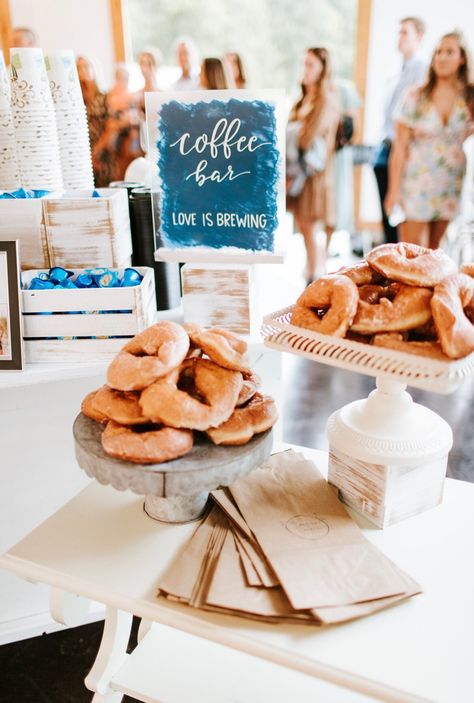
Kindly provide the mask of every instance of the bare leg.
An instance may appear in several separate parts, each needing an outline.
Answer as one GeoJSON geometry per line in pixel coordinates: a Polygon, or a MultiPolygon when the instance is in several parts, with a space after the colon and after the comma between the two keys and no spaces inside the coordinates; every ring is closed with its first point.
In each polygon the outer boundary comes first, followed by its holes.
{"type": "Polygon", "coordinates": [[[325,227],[326,237],[327,239],[326,244],[326,248],[329,249],[330,244],[332,236],[334,232],[335,228],[333,225],[326,225],[325,227]]]}
{"type": "Polygon", "coordinates": [[[424,235],[428,226],[426,222],[406,221],[398,226],[399,235],[400,241],[419,245],[423,245],[424,235]]]}
{"type": "Polygon", "coordinates": [[[433,249],[437,249],[439,247],[441,240],[445,233],[448,226],[449,222],[444,220],[440,220],[429,223],[429,247],[433,249]]]}
{"type": "Polygon", "coordinates": [[[321,251],[317,247],[315,232],[315,224],[310,221],[297,219],[298,227],[303,236],[305,245],[307,258],[306,269],[306,276],[307,280],[312,279],[316,273],[321,273],[324,271],[325,261],[325,252],[321,251]]]}

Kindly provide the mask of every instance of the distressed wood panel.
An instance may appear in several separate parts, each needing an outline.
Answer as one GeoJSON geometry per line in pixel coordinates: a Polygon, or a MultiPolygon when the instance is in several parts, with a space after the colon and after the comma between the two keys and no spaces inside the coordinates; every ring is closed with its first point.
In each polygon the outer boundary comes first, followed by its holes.
{"type": "Polygon", "coordinates": [[[50,340],[24,341],[25,358],[27,363],[63,363],[67,362],[78,363],[84,363],[112,359],[121,348],[126,344],[127,339],[80,340],[50,340]]]}
{"type": "Polygon", "coordinates": [[[208,327],[217,326],[226,328],[238,334],[249,335],[252,331],[254,317],[254,311],[257,307],[257,296],[254,280],[254,270],[252,266],[246,265],[235,265],[219,266],[215,264],[196,266],[187,263],[182,270],[183,304],[184,318],[186,322],[191,322],[208,327]]]}
{"type": "Polygon", "coordinates": [[[132,245],[127,196],[126,191],[121,189],[100,189],[101,198],[84,197],[79,198],[67,192],[59,198],[49,197],[43,201],[45,226],[50,260],[52,266],[60,266],[82,268],[97,266],[119,267],[125,265],[132,255],[132,245]]]}

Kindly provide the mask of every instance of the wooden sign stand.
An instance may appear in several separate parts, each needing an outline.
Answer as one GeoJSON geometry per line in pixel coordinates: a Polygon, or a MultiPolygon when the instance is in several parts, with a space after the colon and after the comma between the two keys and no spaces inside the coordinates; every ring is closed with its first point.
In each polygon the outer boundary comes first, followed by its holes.
{"type": "Polygon", "coordinates": [[[187,263],[181,268],[184,322],[192,322],[205,327],[221,327],[240,335],[253,337],[258,335],[260,321],[259,298],[257,268],[252,264],[201,263],[197,264],[187,263]]]}

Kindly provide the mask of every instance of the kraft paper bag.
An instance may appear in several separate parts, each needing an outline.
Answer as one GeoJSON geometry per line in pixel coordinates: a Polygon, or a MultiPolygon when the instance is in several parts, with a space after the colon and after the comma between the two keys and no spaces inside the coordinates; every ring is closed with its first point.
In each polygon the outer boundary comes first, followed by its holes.
{"type": "Polygon", "coordinates": [[[394,604],[419,592],[419,587],[413,580],[394,565],[406,585],[406,591],[399,595],[347,606],[314,609],[310,611],[297,611],[293,609],[282,588],[259,588],[251,587],[247,584],[239,563],[239,556],[227,535],[207,595],[205,609],[276,623],[288,623],[318,625],[339,623],[365,616],[394,604]]]}
{"type": "Polygon", "coordinates": [[[183,602],[189,603],[196,585],[203,576],[203,567],[214,530],[220,521],[220,514],[218,508],[213,508],[198,527],[183,551],[178,558],[174,560],[162,578],[159,585],[159,591],[183,602]]]}
{"type": "MultiPolygon", "coordinates": [[[[278,580],[265,557],[261,549],[247,524],[238,509],[228,489],[220,489],[211,493],[213,499],[226,514],[235,528],[234,532],[235,538],[239,543],[237,547],[240,554],[243,550],[247,557],[251,560],[253,568],[257,573],[260,579],[262,585],[269,587],[278,585],[278,580]]],[[[245,555],[242,559],[245,569],[245,555]]],[[[247,577],[251,578],[250,571],[247,577]]]]}
{"type": "Polygon", "coordinates": [[[236,533],[231,526],[231,531],[233,535],[235,547],[238,553],[242,569],[244,573],[246,582],[250,586],[263,586],[262,581],[255,568],[250,558],[240,542],[236,533]]]}
{"type": "Polygon", "coordinates": [[[280,462],[277,454],[270,462],[271,469],[255,471],[247,477],[234,483],[230,489],[236,503],[273,569],[294,610],[308,610],[320,607],[348,605],[405,593],[405,582],[389,560],[369,542],[365,538],[312,462],[301,461],[291,465],[280,462]]]}
{"type": "MultiPolygon", "coordinates": [[[[249,587],[246,583],[239,561],[239,557],[232,539],[232,535],[228,533],[211,583],[206,598],[206,606],[212,606],[231,611],[244,615],[259,616],[263,618],[287,618],[293,614],[293,609],[281,588],[249,587]]],[[[309,613],[307,617],[313,617],[309,613]]]]}

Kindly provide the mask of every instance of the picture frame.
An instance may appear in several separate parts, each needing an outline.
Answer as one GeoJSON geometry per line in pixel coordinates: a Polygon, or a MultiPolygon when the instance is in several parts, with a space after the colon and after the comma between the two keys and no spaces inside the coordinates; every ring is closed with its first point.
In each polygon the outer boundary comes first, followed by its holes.
{"type": "Polygon", "coordinates": [[[21,284],[19,254],[19,240],[0,241],[0,371],[14,371],[22,369],[24,362],[20,297],[21,284]]]}

